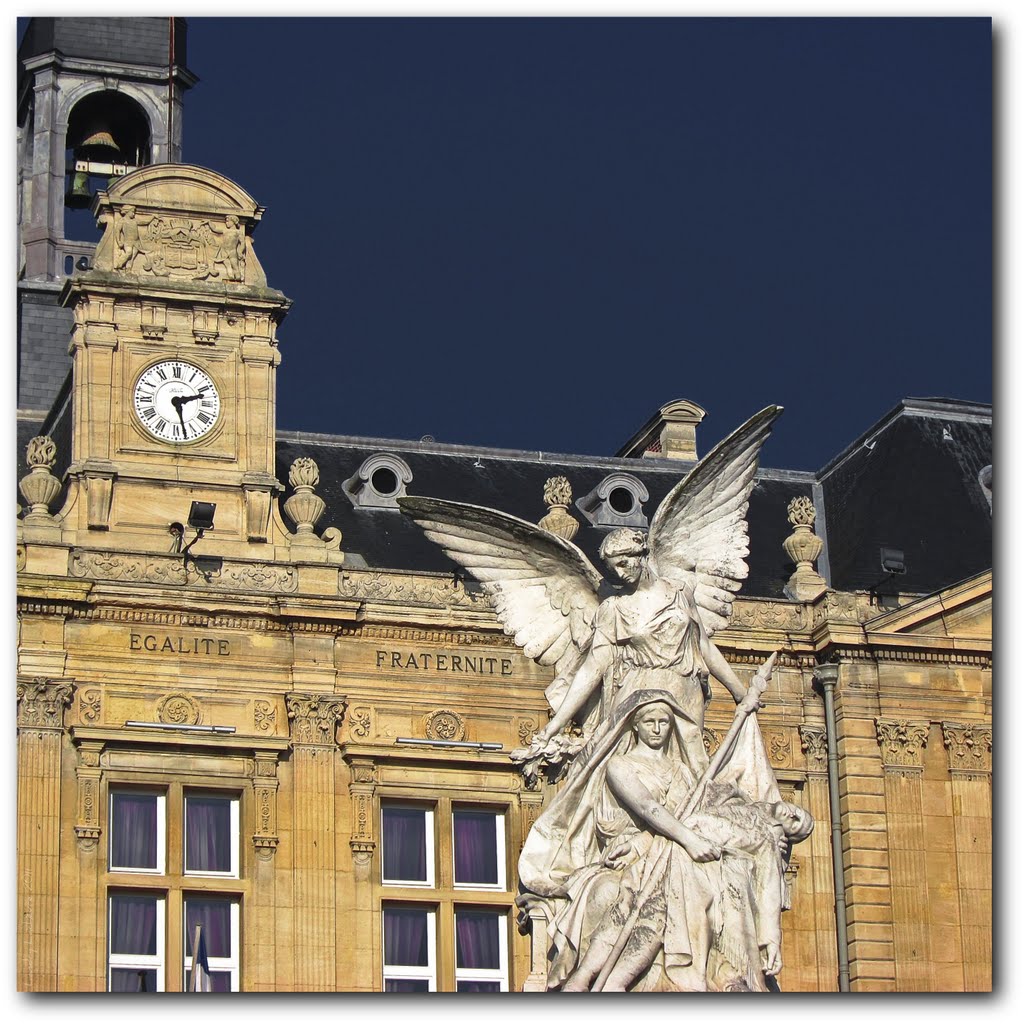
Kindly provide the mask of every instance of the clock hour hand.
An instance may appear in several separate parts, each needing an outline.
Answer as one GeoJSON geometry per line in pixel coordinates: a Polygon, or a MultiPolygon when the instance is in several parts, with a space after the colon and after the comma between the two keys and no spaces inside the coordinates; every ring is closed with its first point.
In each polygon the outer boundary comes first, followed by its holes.
{"type": "Polygon", "coordinates": [[[202,398],[207,389],[205,387],[198,390],[196,394],[178,397],[172,400],[178,408],[186,403],[202,398]]]}
{"type": "Polygon", "coordinates": [[[171,403],[175,409],[184,431],[185,425],[182,412],[182,406],[186,400],[179,396],[172,396],[171,403]]]}

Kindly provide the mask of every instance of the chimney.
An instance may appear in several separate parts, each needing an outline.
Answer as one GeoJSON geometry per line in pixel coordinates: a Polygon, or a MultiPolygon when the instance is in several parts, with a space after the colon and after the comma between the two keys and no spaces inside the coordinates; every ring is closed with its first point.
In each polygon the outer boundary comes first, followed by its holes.
{"type": "Polygon", "coordinates": [[[705,410],[695,403],[684,398],[667,402],[615,455],[624,458],[663,458],[695,461],[699,458],[696,442],[696,428],[705,416],[705,410]]]}

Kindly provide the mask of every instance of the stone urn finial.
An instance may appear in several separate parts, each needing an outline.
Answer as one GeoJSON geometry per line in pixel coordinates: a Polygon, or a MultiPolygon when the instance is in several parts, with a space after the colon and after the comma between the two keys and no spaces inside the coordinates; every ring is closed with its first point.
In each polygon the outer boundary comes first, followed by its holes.
{"type": "Polygon", "coordinates": [[[537,524],[544,529],[568,541],[572,540],[579,528],[579,523],[567,510],[572,498],[571,484],[565,476],[556,476],[548,479],[544,486],[543,496],[545,504],[550,508],[548,512],[537,524]]]}
{"type": "Polygon", "coordinates": [[[317,464],[312,458],[300,457],[293,462],[289,471],[289,481],[296,492],[283,503],[284,510],[296,525],[296,540],[304,543],[315,539],[314,526],[323,514],[326,506],[324,500],[313,492],[319,481],[319,473],[317,464]]]}
{"type": "Polygon", "coordinates": [[[796,496],[787,505],[787,518],[794,530],[783,542],[784,549],[791,560],[796,563],[796,569],[784,588],[785,595],[792,599],[811,602],[827,589],[826,581],[816,571],[814,565],[823,548],[823,541],[813,532],[816,514],[812,500],[806,496],[796,496]]]}
{"type": "Polygon", "coordinates": [[[51,470],[56,458],[56,445],[50,436],[36,436],[29,441],[26,451],[26,461],[31,471],[19,483],[19,489],[30,507],[25,516],[25,520],[50,521],[49,505],[59,492],[61,485],[59,480],[51,474],[51,470]]]}

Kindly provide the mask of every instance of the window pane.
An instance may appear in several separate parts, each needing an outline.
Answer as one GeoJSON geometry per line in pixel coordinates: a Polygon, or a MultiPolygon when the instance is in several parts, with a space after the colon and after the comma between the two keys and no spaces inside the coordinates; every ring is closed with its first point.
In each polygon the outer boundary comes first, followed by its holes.
{"type": "Polygon", "coordinates": [[[111,897],[110,936],[110,953],[115,954],[157,955],[157,897],[138,895],[118,894],[111,897]]]}
{"type": "Polygon", "coordinates": [[[425,810],[412,808],[385,807],[382,811],[383,835],[383,875],[384,879],[427,882],[426,829],[427,815],[425,810]]]}
{"type": "Polygon", "coordinates": [[[187,796],[186,801],[186,871],[201,871],[232,872],[231,798],[212,796],[187,796]]]}
{"type": "Polygon", "coordinates": [[[428,912],[413,909],[387,908],[384,912],[384,963],[389,966],[428,966],[428,912]]]}
{"type": "Polygon", "coordinates": [[[500,982],[496,981],[486,981],[475,980],[471,981],[457,981],[456,992],[500,992],[500,982]]]}
{"type": "Polygon", "coordinates": [[[456,914],[457,968],[484,969],[500,969],[500,952],[499,937],[500,915],[488,912],[461,911],[456,914]]]}
{"type": "Polygon", "coordinates": [[[155,969],[120,968],[111,968],[110,987],[110,992],[128,992],[157,991],[157,973],[155,969]]]}
{"type": "Polygon", "coordinates": [[[429,992],[429,983],[427,979],[385,979],[385,992],[429,992]]]}
{"type": "Polygon", "coordinates": [[[457,884],[494,885],[498,883],[497,817],[494,813],[471,811],[454,811],[454,844],[455,880],[457,884]]]}
{"type": "Polygon", "coordinates": [[[186,923],[186,956],[191,958],[196,924],[202,925],[208,957],[231,957],[231,908],[233,900],[221,898],[191,898],[186,901],[185,919],[186,923]]]}
{"type": "MultiPolygon", "coordinates": [[[[209,976],[210,978],[210,992],[231,992],[231,976],[230,972],[218,971],[211,971],[209,976]]],[[[185,988],[186,992],[192,992],[192,971],[190,969],[185,971],[185,988]]]]}
{"type": "Polygon", "coordinates": [[[158,798],[156,794],[139,794],[115,791],[112,796],[110,839],[110,867],[154,870],[158,867],[157,830],[158,798]]]}

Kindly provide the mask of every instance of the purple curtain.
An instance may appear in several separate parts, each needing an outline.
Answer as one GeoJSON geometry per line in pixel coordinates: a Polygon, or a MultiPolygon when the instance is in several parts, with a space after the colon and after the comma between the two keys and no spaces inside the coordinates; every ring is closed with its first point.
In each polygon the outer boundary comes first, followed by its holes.
{"type": "Polygon", "coordinates": [[[426,911],[398,908],[385,908],[384,913],[384,964],[390,966],[428,966],[428,915],[426,911]]]}
{"type": "Polygon", "coordinates": [[[499,929],[501,918],[497,913],[470,911],[458,911],[456,915],[457,967],[475,969],[500,969],[499,929]]]}
{"type": "Polygon", "coordinates": [[[191,898],[186,901],[186,956],[191,957],[194,938],[194,931],[197,924],[202,926],[208,957],[231,957],[231,900],[220,898],[191,898]]]}
{"type": "Polygon", "coordinates": [[[457,981],[456,992],[501,992],[500,983],[496,981],[467,980],[457,981]]]}
{"type": "Polygon", "coordinates": [[[158,797],[152,794],[114,793],[112,797],[112,823],[110,831],[111,850],[110,855],[111,867],[155,869],[157,865],[157,823],[158,797]]]}
{"type": "Polygon", "coordinates": [[[140,992],[157,990],[157,973],[155,969],[125,968],[112,968],[110,974],[110,992],[140,992]]]}
{"type": "MultiPolygon", "coordinates": [[[[210,992],[231,992],[231,976],[230,972],[218,971],[210,971],[210,992]]],[[[191,992],[192,980],[192,970],[186,970],[185,987],[187,992],[191,992]]]]}
{"type": "Polygon", "coordinates": [[[454,844],[455,880],[457,884],[498,884],[498,867],[496,815],[492,813],[469,811],[454,811],[454,844]]]}
{"type": "Polygon", "coordinates": [[[156,955],[157,950],[157,902],[156,897],[130,894],[116,894],[111,896],[110,937],[110,953],[117,954],[156,955]]]}
{"type": "Polygon", "coordinates": [[[231,799],[222,797],[188,796],[186,800],[186,871],[211,871],[230,872],[232,868],[231,859],[231,799]]]}
{"type": "Polygon", "coordinates": [[[387,807],[382,812],[383,836],[383,878],[392,880],[427,882],[426,847],[426,813],[422,809],[387,807]]]}
{"type": "Polygon", "coordinates": [[[429,991],[429,982],[425,979],[385,979],[385,992],[412,992],[416,993],[429,991]]]}

